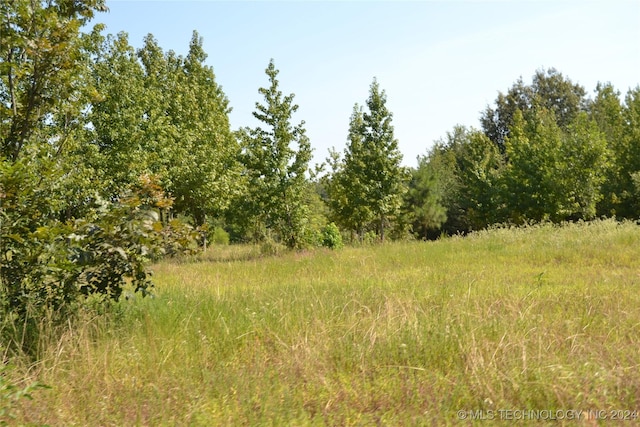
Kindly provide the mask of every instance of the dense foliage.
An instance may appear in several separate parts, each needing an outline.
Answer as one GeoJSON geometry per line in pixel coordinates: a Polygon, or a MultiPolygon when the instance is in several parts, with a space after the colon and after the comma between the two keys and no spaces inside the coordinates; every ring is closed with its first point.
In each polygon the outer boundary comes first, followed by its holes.
{"type": "MultiPolygon", "coordinates": [[[[565,77],[555,69],[535,72],[531,85],[526,85],[520,78],[506,94],[499,93],[494,107],[487,107],[481,118],[482,130],[458,127],[443,140],[439,141],[420,162],[417,173],[437,178],[423,183],[413,181],[412,188],[430,190],[427,194],[437,197],[447,216],[442,230],[452,233],[481,229],[495,223],[519,224],[544,221],[556,222],[593,219],[599,217],[615,217],[621,219],[637,219],[639,215],[640,140],[638,131],[640,87],[629,90],[624,103],[611,84],[599,84],[592,99],[586,97],[586,90],[565,77]]],[[[431,227],[437,229],[437,223],[431,227]]]]}

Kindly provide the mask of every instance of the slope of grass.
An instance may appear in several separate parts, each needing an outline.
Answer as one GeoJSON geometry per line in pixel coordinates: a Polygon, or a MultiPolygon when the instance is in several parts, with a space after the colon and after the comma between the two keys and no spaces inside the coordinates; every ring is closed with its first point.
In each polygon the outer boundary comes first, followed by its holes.
{"type": "Polygon", "coordinates": [[[640,263],[640,226],[605,221],[596,223],[495,230],[433,242],[399,243],[338,251],[317,251],[256,258],[253,249],[228,248],[189,263],[166,262],[155,266],[156,298],[122,300],[111,319],[96,318],[66,332],[61,340],[51,344],[42,361],[19,371],[26,382],[37,380],[53,388],[37,392],[19,408],[18,422],[57,425],[449,425],[470,423],[457,415],[459,410],[640,410],[640,263]]]}

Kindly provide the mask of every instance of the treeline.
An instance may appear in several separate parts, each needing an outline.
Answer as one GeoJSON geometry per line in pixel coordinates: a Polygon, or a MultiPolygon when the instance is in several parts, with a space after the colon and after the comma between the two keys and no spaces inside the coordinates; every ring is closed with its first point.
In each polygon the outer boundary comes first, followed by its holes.
{"type": "Polygon", "coordinates": [[[481,113],[481,130],[458,125],[419,159],[417,168],[402,171],[388,111],[372,102],[377,92],[377,82],[372,87],[372,98],[367,102],[373,114],[368,116],[355,107],[343,160],[335,151],[329,158],[333,171],[321,180],[326,193],[324,199],[330,208],[328,216],[345,230],[353,232],[362,240],[368,231],[372,238],[384,239],[385,224],[395,238],[434,238],[444,234],[465,233],[495,224],[521,224],[546,221],[558,222],[610,217],[636,220],[640,215],[640,86],[628,91],[623,101],[620,93],[610,84],[598,84],[593,97],[588,97],[585,89],[554,69],[537,71],[529,85],[520,79],[481,113]],[[372,127],[364,125],[363,119],[386,117],[385,126],[372,127]]]}
{"type": "Polygon", "coordinates": [[[628,91],[623,102],[620,93],[610,84],[598,84],[593,97],[588,97],[586,90],[554,69],[536,71],[530,84],[525,84],[521,78],[505,93],[500,93],[493,104],[481,114],[481,130],[457,127],[431,149],[428,154],[420,158],[410,187],[415,194],[409,202],[419,207],[415,212],[421,212],[413,223],[413,230],[424,237],[436,232],[455,233],[481,229],[495,223],[519,224],[544,221],[560,222],[609,217],[624,219],[637,219],[640,215],[640,86],[628,91]]]}
{"type": "Polygon", "coordinates": [[[106,35],[101,25],[86,33],[80,31],[97,12],[106,10],[103,0],[11,1],[0,4],[0,126],[1,280],[0,310],[22,320],[32,311],[69,308],[78,296],[96,294],[117,299],[129,280],[136,290],[147,291],[151,283],[144,263],[151,259],[204,246],[211,240],[260,243],[296,248],[323,245],[339,247],[342,236],[354,242],[407,238],[427,238],[479,229],[492,224],[589,219],[599,217],[638,218],[640,199],[640,87],[630,90],[624,98],[609,84],[598,85],[593,96],[554,69],[536,72],[530,85],[520,79],[481,114],[481,129],[457,127],[423,156],[414,170],[403,166],[384,92],[374,78],[364,105],[354,105],[343,153],[331,151],[325,165],[309,170],[312,149],[302,121],[294,122],[294,95],[281,93],[274,61],[267,64],[265,86],[257,90],[264,99],[254,107],[259,127],[232,130],[229,121],[230,104],[206,59],[201,37],[194,32],[186,56],[163,50],[150,34],[140,49],[132,48],[126,34],[106,35]]]}

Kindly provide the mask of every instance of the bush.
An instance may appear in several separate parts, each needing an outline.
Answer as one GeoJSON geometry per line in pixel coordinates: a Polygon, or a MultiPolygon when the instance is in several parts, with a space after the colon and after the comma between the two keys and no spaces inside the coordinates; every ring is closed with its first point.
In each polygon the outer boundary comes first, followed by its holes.
{"type": "Polygon", "coordinates": [[[339,229],[336,224],[332,222],[324,227],[322,233],[322,246],[327,247],[333,249],[339,249],[343,247],[342,236],[339,229]]]}
{"type": "Polygon", "coordinates": [[[117,201],[105,201],[96,197],[86,209],[87,213],[81,217],[62,220],[56,214],[57,206],[44,196],[47,180],[39,179],[33,170],[20,163],[2,162],[0,166],[0,200],[4,206],[0,213],[0,315],[4,327],[0,329],[1,338],[7,342],[12,342],[28,355],[36,352],[40,326],[45,318],[52,324],[69,319],[80,301],[90,295],[97,295],[106,299],[118,300],[126,284],[144,295],[150,292],[152,286],[146,265],[150,260],[159,258],[169,246],[177,252],[192,243],[191,229],[176,230],[177,223],[164,227],[158,220],[155,203],[150,203],[148,195],[158,191],[152,180],[142,180],[141,185],[117,201]]]}
{"type": "Polygon", "coordinates": [[[223,245],[229,245],[230,239],[229,233],[221,227],[214,227],[210,234],[210,241],[212,244],[223,245]]]}

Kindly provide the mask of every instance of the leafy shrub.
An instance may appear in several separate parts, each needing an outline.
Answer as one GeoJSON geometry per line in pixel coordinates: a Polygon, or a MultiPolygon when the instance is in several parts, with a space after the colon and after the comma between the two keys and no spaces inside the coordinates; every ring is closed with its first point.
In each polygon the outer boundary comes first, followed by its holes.
{"type": "Polygon", "coordinates": [[[197,252],[198,248],[199,230],[195,229],[190,225],[180,219],[171,219],[166,226],[159,222],[154,222],[155,230],[160,234],[162,242],[161,245],[162,249],[161,254],[171,257],[181,255],[191,255],[197,252]]]}
{"type": "Polygon", "coordinates": [[[211,243],[219,245],[228,245],[230,241],[230,237],[228,232],[221,227],[214,227],[210,234],[210,239],[211,243]]]}
{"type": "Polygon", "coordinates": [[[0,317],[4,323],[3,334],[11,333],[7,341],[16,343],[22,352],[33,353],[36,349],[39,332],[44,318],[54,323],[68,318],[75,309],[77,301],[84,296],[99,295],[107,299],[118,300],[126,284],[131,284],[135,291],[145,295],[151,291],[150,271],[146,268],[147,262],[164,254],[168,245],[176,251],[191,245],[190,234],[172,222],[166,228],[158,221],[157,206],[161,203],[168,203],[166,198],[159,194],[153,180],[142,179],[140,185],[118,201],[106,201],[96,198],[82,217],[62,220],[55,213],[57,207],[42,194],[46,183],[22,163],[2,162],[0,172],[0,198],[4,208],[0,212],[0,317]]]}
{"type": "Polygon", "coordinates": [[[324,227],[322,231],[322,246],[327,247],[333,249],[339,249],[343,247],[342,236],[339,229],[336,224],[332,222],[324,227]]]}

